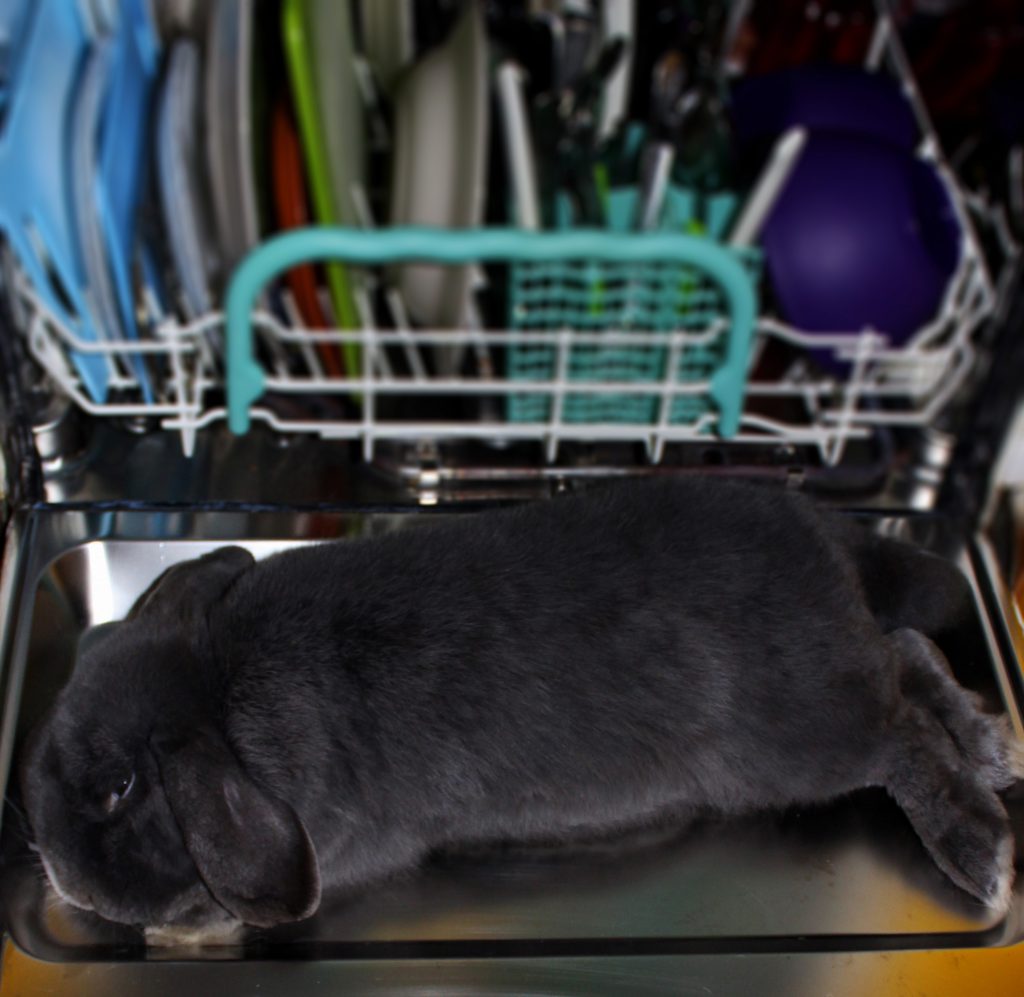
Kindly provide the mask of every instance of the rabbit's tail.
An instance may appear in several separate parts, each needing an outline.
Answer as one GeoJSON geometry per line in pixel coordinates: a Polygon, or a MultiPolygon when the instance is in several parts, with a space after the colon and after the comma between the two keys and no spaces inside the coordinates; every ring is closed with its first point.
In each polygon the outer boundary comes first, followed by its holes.
{"type": "Polygon", "coordinates": [[[1010,901],[1013,872],[1014,843],[1004,807],[995,792],[1020,776],[1024,757],[1019,743],[1000,719],[981,713],[971,696],[954,683],[942,654],[922,634],[902,629],[889,637],[900,670],[903,702],[893,726],[885,753],[883,784],[907,816],[937,865],[959,886],[997,912],[1004,913],[1010,901]]]}
{"type": "Polygon", "coordinates": [[[969,583],[961,571],[948,560],[907,543],[876,535],[857,523],[836,515],[831,522],[837,538],[853,560],[867,602],[881,629],[886,633],[902,628],[912,628],[933,637],[955,629],[971,618],[973,601],[969,583]]]}
{"type": "Polygon", "coordinates": [[[915,630],[900,629],[886,639],[900,668],[900,691],[905,698],[929,711],[946,731],[969,768],[994,790],[1004,790],[1024,776],[1024,743],[1015,734],[1007,716],[982,712],[980,697],[957,684],[944,654],[930,639],[915,630]]]}

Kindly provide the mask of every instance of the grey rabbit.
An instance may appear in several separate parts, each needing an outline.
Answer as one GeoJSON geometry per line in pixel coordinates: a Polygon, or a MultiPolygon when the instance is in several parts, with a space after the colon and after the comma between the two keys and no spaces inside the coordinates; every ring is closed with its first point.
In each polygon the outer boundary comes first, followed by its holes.
{"type": "Polygon", "coordinates": [[[114,920],[161,931],[214,932],[238,923],[265,926],[306,918],[317,910],[323,890],[340,894],[414,864],[432,849],[496,840],[560,841],[709,812],[725,815],[825,801],[867,786],[884,787],[906,814],[931,857],[954,883],[997,912],[1008,909],[1013,873],[1013,840],[998,792],[1024,773],[1024,753],[1004,718],[982,713],[928,636],[964,614],[970,596],[963,576],[947,562],[869,531],[790,492],[717,479],[689,477],[609,486],[501,510],[441,519],[379,537],[308,546],[256,561],[243,548],[227,547],[168,570],[140,597],[128,616],[82,652],[72,677],[25,749],[21,771],[25,804],[51,884],[65,900],[114,920]]]}

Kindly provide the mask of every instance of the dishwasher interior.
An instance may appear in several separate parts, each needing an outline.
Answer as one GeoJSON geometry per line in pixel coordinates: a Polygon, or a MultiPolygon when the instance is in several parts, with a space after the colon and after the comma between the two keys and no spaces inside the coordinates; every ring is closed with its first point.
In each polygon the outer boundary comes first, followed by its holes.
{"type": "MultiPolygon", "coordinates": [[[[229,543],[245,544],[258,558],[290,546],[416,528],[425,518],[452,516],[628,475],[734,474],[804,490],[875,528],[949,558],[966,574],[976,601],[970,624],[940,641],[959,680],[1024,733],[1024,508],[1014,475],[1002,476],[1024,347],[1017,238],[1024,229],[1019,147],[972,146],[961,119],[946,113],[935,70],[914,44],[935,27],[886,5],[849,0],[822,5],[822,20],[793,41],[779,38],[817,4],[711,3],[752,76],[786,65],[800,45],[895,79],[907,97],[911,137],[959,227],[961,254],[933,316],[911,338],[888,337],[870,325],[810,333],[787,312],[767,241],[759,247],[718,238],[704,274],[628,254],[652,247],[688,254],[678,232],[641,234],[584,228],[521,239],[524,196],[513,155],[498,195],[488,192],[486,221],[507,221],[503,198],[512,189],[514,233],[434,233],[428,252],[395,236],[399,227],[335,218],[336,228],[316,245],[283,236],[239,255],[213,298],[194,308],[183,278],[180,308],[138,301],[139,337],[89,339],[65,297],[42,292],[39,277],[10,243],[3,261],[4,513],[0,771],[8,777],[0,832],[1,995],[49,987],[54,993],[177,993],[189,987],[229,992],[311,993],[322,985],[370,993],[879,993],[915,981],[923,991],[942,979],[948,993],[1014,994],[1024,972],[1024,886],[1019,881],[1010,914],[997,919],[945,882],[902,815],[880,790],[818,806],[551,849],[510,845],[435,855],[417,871],[325,905],[310,921],[271,930],[253,930],[233,944],[191,949],[146,948],[141,933],[52,902],[19,807],[17,748],[72,669],[79,639],[122,615],[166,566],[229,543]],[[412,303],[425,286],[471,300],[473,309],[420,321],[389,295],[396,286],[412,303]],[[666,327],[657,312],[632,310],[651,286],[679,297],[666,327]],[[315,304],[291,278],[304,266],[320,283],[315,304]],[[339,285],[338,258],[362,292],[348,303],[339,285]],[[730,350],[745,321],[748,353],[736,367],[730,350]],[[575,269],[582,231],[597,261],[575,269]]],[[[471,52],[490,4],[418,3],[471,52]]],[[[507,4],[580,31],[588,9],[604,15],[632,5],[507,4]]],[[[515,73],[496,78],[494,143],[516,120],[515,73]]],[[[770,166],[788,149],[778,140],[745,180],[748,205],[779,182],[770,166]]],[[[588,199],[572,186],[553,225],[574,229],[588,199]]],[[[1019,845],[1024,840],[1024,786],[1004,795],[1019,845]]],[[[182,37],[192,4],[157,3],[182,37]]],[[[353,4],[366,43],[380,27],[368,3],[353,4]]],[[[230,160],[212,164],[228,203],[230,160]]]]}

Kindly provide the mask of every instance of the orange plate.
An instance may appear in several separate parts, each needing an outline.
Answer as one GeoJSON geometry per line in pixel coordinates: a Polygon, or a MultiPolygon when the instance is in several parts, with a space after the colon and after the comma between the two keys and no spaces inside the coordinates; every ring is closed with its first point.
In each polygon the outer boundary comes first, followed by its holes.
{"type": "MultiPolygon", "coordinates": [[[[308,225],[310,220],[300,144],[296,126],[285,98],[279,98],[273,110],[271,143],[274,202],[277,221],[282,230],[308,225]]],[[[305,325],[311,329],[328,329],[328,322],[320,303],[315,270],[311,264],[292,268],[285,277],[305,325]]],[[[331,377],[344,377],[345,371],[340,349],[332,343],[316,343],[326,374],[331,377]]]]}

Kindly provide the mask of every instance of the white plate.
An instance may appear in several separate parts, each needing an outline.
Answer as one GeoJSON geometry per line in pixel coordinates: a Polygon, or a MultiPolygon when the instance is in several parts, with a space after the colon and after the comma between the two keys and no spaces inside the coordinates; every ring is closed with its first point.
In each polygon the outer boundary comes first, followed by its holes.
{"type": "MultiPolygon", "coordinates": [[[[400,79],[395,98],[395,137],[391,221],[392,225],[415,225],[457,229],[479,227],[483,214],[489,124],[488,49],[483,13],[479,2],[470,0],[446,43],[432,50],[400,79]]],[[[452,328],[465,325],[472,306],[473,268],[413,265],[396,268],[396,283],[410,315],[421,327],[452,328]]],[[[462,349],[438,349],[440,373],[451,374],[458,368],[462,349]]]]}

